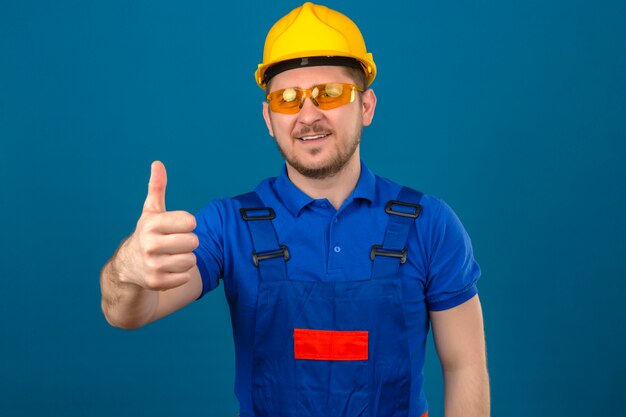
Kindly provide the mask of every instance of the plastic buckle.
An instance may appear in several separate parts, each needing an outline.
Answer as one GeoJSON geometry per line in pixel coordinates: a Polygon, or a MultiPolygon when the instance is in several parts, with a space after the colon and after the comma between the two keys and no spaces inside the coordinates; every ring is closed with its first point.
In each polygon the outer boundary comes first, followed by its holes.
{"type": "Polygon", "coordinates": [[[263,220],[271,220],[275,218],[275,213],[273,209],[269,207],[261,207],[257,208],[240,208],[240,213],[244,221],[263,220]],[[255,212],[265,212],[268,214],[262,215],[254,215],[255,212]]]}
{"type": "Polygon", "coordinates": [[[380,245],[373,245],[370,254],[370,258],[373,262],[377,255],[389,257],[398,258],[400,259],[400,264],[404,264],[407,259],[407,248],[405,248],[401,251],[397,251],[385,249],[380,245]]]}
{"type": "Polygon", "coordinates": [[[419,216],[421,212],[422,206],[418,204],[413,204],[395,200],[390,200],[387,204],[385,208],[386,213],[415,219],[419,216]],[[413,213],[410,213],[394,210],[393,207],[395,205],[407,207],[411,207],[415,209],[413,213]]]}
{"type": "Polygon", "coordinates": [[[289,251],[287,247],[282,244],[279,249],[260,253],[260,254],[255,251],[252,252],[253,263],[257,268],[259,265],[259,261],[270,259],[282,256],[285,261],[287,261],[290,259],[290,255],[289,251]]]}

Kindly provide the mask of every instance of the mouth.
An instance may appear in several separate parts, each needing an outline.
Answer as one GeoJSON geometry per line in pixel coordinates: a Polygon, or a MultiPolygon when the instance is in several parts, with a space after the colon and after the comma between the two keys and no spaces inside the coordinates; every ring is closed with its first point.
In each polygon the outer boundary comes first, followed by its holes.
{"type": "Polygon", "coordinates": [[[325,134],[306,135],[298,137],[296,138],[303,142],[307,142],[318,141],[330,136],[330,133],[323,133],[325,134]]]}

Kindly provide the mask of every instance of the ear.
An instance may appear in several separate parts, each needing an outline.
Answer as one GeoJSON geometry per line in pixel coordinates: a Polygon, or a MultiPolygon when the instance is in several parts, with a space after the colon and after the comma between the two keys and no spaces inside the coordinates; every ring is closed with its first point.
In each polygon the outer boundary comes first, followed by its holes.
{"type": "Polygon", "coordinates": [[[263,111],[262,111],[265,122],[268,129],[269,135],[272,137],[274,137],[273,131],[271,123],[271,119],[269,107],[269,103],[265,100],[263,103],[263,111]]]}
{"type": "Polygon", "coordinates": [[[363,92],[362,97],[362,122],[363,126],[369,126],[372,122],[374,115],[377,99],[375,94],[372,89],[368,89],[363,92]]]}

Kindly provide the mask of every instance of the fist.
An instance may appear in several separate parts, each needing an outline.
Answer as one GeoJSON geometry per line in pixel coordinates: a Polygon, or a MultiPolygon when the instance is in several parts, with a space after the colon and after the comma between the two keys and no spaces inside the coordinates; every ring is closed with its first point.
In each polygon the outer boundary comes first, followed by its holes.
{"type": "Polygon", "coordinates": [[[193,250],[199,246],[199,240],[193,232],[196,226],[195,216],[185,211],[166,211],[165,204],[165,193],[167,182],[167,175],[164,165],[159,161],[154,161],[151,167],[151,173],[146,200],[135,230],[127,242],[126,249],[128,272],[123,281],[135,284],[149,290],[165,290],[181,286],[190,280],[192,270],[196,265],[196,259],[193,250]]]}

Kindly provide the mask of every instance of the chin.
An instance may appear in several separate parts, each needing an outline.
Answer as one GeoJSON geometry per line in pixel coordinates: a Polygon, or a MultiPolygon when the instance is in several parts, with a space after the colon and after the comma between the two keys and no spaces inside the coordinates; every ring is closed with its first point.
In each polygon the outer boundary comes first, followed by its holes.
{"type": "Polygon", "coordinates": [[[320,164],[308,164],[306,165],[298,163],[291,163],[290,165],[298,172],[305,177],[312,179],[324,179],[332,177],[338,174],[345,166],[345,164],[334,164],[330,163],[320,164]]]}

